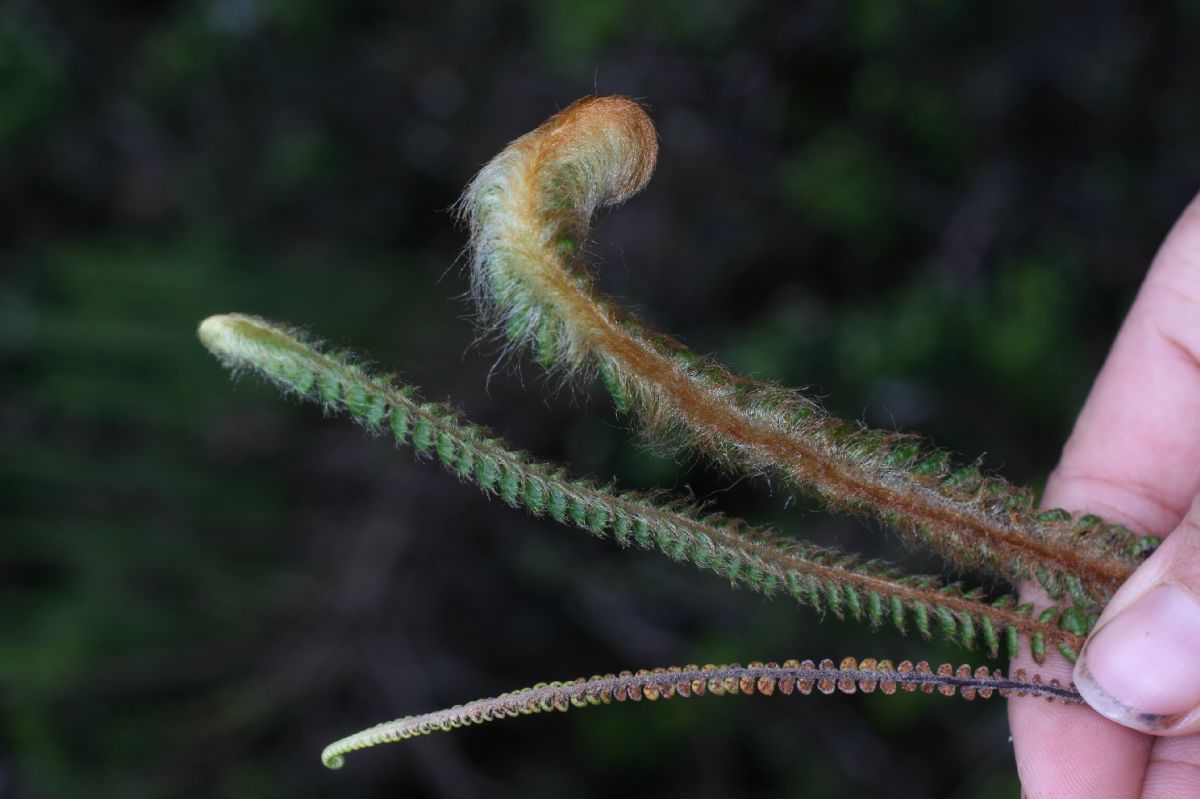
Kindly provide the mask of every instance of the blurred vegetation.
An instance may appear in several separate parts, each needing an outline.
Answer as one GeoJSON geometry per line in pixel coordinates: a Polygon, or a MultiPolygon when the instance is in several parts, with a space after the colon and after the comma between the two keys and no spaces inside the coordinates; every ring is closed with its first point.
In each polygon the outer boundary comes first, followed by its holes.
{"type": "Polygon", "coordinates": [[[816,619],[782,601],[766,602],[643,553],[626,553],[500,508],[407,457],[248,381],[232,383],[194,340],[195,323],[212,312],[245,311],[302,324],[338,344],[350,344],[532,451],[604,478],[677,487],[784,530],[896,558],[909,557],[876,531],[792,506],[789,496],[648,455],[618,426],[598,393],[555,390],[530,369],[493,369],[493,351],[473,344],[455,264],[464,239],[445,211],[480,163],[556,109],[593,89],[645,98],[663,138],[660,168],[648,191],[597,229],[604,284],[663,329],[744,369],[791,384],[817,386],[837,413],[917,431],[1023,481],[1042,481],[1159,240],[1200,182],[1200,106],[1195,101],[1200,15],[1189,2],[984,5],[938,0],[671,2],[445,0],[439,4],[276,0],[156,3],[15,0],[0,7],[0,589],[0,796],[614,796],[1009,796],[1016,790],[1002,705],[975,706],[923,697],[710,701],[517,722],[363,754],[341,774],[323,773],[317,755],[324,742],[373,722],[546,679],[673,662],[863,655],[961,657],[958,652],[816,619]]]}

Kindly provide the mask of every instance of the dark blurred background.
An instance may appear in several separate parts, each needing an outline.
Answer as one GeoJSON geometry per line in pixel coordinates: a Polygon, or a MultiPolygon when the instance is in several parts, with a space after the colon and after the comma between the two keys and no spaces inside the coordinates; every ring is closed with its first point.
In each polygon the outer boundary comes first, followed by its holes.
{"type": "Polygon", "coordinates": [[[641,449],[594,386],[561,390],[532,368],[494,367],[493,348],[474,345],[458,260],[465,236],[446,211],[475,170],[510,140],[585,93],[626,93],[646,102],[661,135],[660,169],[647,191],[596,228],[604,286],[660,328],[755,375],[814,388],[836,412],[882,426],[919,431],[1022,482],[1042,482],[1158,242],[1200,184],[1200,6],[1191,2],[983,4],[935,0],[820,1],[446,0],[436,3],[247,0],[177,3],[6,0],[0,10],[0,797],[731,796],[1001,797],[1017,793],[1003,707],[920,696],[718,700],[602,709],[473,729],[351,756],[344,772],[325,772],[317,757],[325,742],[376,722],[550,679],[670,663],[858,655],[971,659],[948,647],[817,618],[784,599],[765,600],[649,553],[630,552],[509,510],[384,442],[249,380],[232,381],[194,339],[204,315],[237,310],[295,323],[399,373],[538,455],[632,486],[665,485],[792,533],[937,569],[862,523],[827,517],[767,483],[735,480],[641,449]]]}

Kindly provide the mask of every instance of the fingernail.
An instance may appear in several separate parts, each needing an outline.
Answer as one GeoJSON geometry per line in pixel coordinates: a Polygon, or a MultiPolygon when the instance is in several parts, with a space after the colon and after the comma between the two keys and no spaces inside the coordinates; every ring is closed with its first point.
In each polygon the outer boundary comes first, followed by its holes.
{"type": "Polygon", "coordinates": [[[1146,731],[1168,730],[1187,713],[1200,705],[1200,604],[1192,594],[1174,585],[1162,585],[1152,590],[1115,616],[1094,633],[1085,646],[1074,672],[1075,685],[1084,698],[1097,712],[1121,724],[1146,731]]]}

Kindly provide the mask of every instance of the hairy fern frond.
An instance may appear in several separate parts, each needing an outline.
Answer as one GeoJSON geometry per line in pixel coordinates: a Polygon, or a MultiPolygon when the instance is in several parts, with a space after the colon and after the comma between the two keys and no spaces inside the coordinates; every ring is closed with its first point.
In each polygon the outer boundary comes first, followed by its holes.
{"type": "Polygon", "coordinates": [[[672,667],[602,675],[562,682],[550,682],[442,710],[383,723],[329,744],[322,753],[322,762],[331,770],[343,767],[346,754],[383,744],[506,718],[617,702],[731,695],[811,694],[814,689],[823,694],[879,691],[889,696],[898,690],[961,696],[967,700],[999,696],[1038,697],[1071,704],[1083,702],[1078,692],[1053,680],[1044,683],[1039,674],[1029,678],[1023,669],[1009,677],[987,668],[944,664],[934,669],[925,661],[914,664],[906,660],[895,666],[889,660],[847,658],[836,665],[832,660],[761,663],[672,667]]]}
{"type": "Polygon", "coordinates": [[[980,472],[976,466],[955,466],[947,455],[909,436],[874,430],[826,414],[814,400],[796,391],[734,375],[716,361],[697,356],[678,343],[644,327],[597,292],[580,255],[594,211],[624,201],[647,183],[658,153],[653,125],[639,105],[620,96],[581,99],[511,144],[477,174],[460,200],[460,213],[470,223],[472,288],[482,321],[514,345],[529,345],[543,364],[572,373],[599,376],[621,410],[632,409],[653,439],[683,441],[737,473],[779,473],[835,510],[874,517],[941,554],[957,567],[986,570],[1014,581],[1038,578],[1055,599],[1067,597],[1086,612],[1102,604],[1158,542],[1088,514],[1075,516],[1063,510],[1037,511],[1033,492],[980,472]]]}
{"type": "Polygon", "coordinates": [[[514,506],[574,526],[598,536],[611,535],[619,544],[654,549],[767,595],[784,593],[817,610],[879,626],[888,622],[904,633],[911,626],[927,639],[935,633],[966,648],[1016,656],[1024,639],[1035,661],[1042,662],[1048,645],[1074,658],[1092,621],[1076,608],[1036,608],[1030,603],[1016,605],[1009,594],[989,602],[979,589],[966,590],[932,576],[907,574],[890,564],[862,560],[846,552],[804,543],[702,509],[669,494],[632,492],[567,476],[562,468],[514,450],[482,428],[465,422],[448,406],[420,401],[415,390],[388,376],[376,376],[355,365],[348,355],[323,353],[300,334],[255,317],[233,314],[207,318],[198,329],[201,340],[228,368],[254,370],[286,390],[348,414],[368,429],[388,432],[397,444],[410,444],[418,456],[436,459],[447,471],[514,506]]]}
{"type": "MultiPolygon", "coordinates": [[[[622,202],[646,185],[658,156],[654,127],[639,105],[619,96],[581,99],[507,147],[473,179],[458,207],[471,229],[472,290],[485,328],[501,333],[510,349],[529,346],[544,367],[578,377],[598,376],[621,412],[633,412],[650,438],[694,448],[735,473],[779,475],[838,510],[875,518],[945,557],[955,568],[982,569],[1013,582],[1037,578],[1058,604],[1043,609],[945,581],[792,539],[710,511],[663,491],[635,492],[568,476],[564,469],[519,452],[442,404],[427,402],[392,376],[372,374],[347,354],[325,352],[302,334],[249,315],[212,316],[199,326],[200,339],[228,368],[258,372],[286,391],[347,414],[370,431],[380,432],[504,503],[625,544],[655,550],[767,595],[784,593],[822,613],[946,638],[966,648],[1015,657],[1024,649],[1040,664],[1051,646],[1073,661],[1109,596],[1159,542],[1089,515],[1036,509],[1033,492],[952,460],[913,436],[875,430],[831,416],[803,393],[743,377],[644,326],[597,292],[581,255],[592,215],[601,207],[622,202]]],[[[644,670],[537,686],[441,711],[382,724],[330,744],[322,756],[327,767],[340,768],[347,753],[378,744],[505,717],[619,701],[744,693],[936,691],[965,698],[1027,695],[1080,703],[1077,691],[1018,670],[1010,677],[987,669],[846,658],[837,666],[831,660],[644,670]]]]}

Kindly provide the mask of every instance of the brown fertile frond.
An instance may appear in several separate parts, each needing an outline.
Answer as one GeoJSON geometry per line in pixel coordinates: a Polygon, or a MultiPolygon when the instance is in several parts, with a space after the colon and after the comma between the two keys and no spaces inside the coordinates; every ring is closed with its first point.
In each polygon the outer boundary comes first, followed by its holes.
{"type": "Polygon", "coordinates": [[[998,694],[1002,697],[1038,697],[1076,705],[1083,700],[1074,687],[1060,685],[1056,679],[1045,683],[1040,675],[1027,676],[1023,669],[1010,676],[981,667],[941,665],[935,669],[926,660],[915,664],[906,660],[895,666],[888,660],[846,658],[836,665],[832,660],[764,663],[672,667],[581,678],[571,681],[546,683],[443,710],[384,723],[331,743],[322,753],[322,761],[330,769],[342,768],[346,754],[382,744],[505,718],[616,702],[731,695],[811,694],[814,689],[823,694],[877,691],[889,696],[897,691],[939,693],[944,696],[960,695],[968,701],[998,694]]]}

